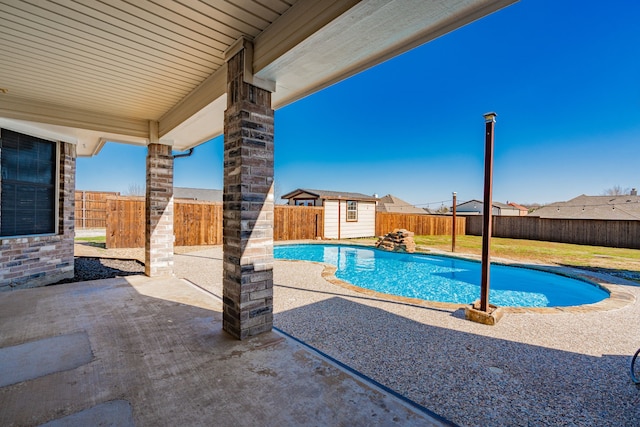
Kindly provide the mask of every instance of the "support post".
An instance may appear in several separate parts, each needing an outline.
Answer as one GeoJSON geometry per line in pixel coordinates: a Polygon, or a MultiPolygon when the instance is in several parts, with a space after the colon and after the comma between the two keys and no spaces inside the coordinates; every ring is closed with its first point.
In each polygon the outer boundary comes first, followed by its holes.
{"type": "Polygon", "coordinates": [[[487,325],[495,325],[502,317],[504,312],[501,307],[489,304],[490,264],[490,243],[492,231],[492,182],[493,156],[495,113],[487,113],[484,115],[485,121],[485,175],[483,209],[483,228],[481,276],[481,286],[480,299],[465,308],[465,318],[475,322],[487,325]]]}
{"type": "Polygon", "coordinates": [[[146,221],[145,234],[145,274],[150,277],[173,276],[174,237],[173,228],[173,171],[174,163],[172,155],[172,146],[156,143],[149,143],[146,164],[146,187],[145,210],[146,221]]]}
{"type": "Polygon", "coordinates": [[[483,228],[482,251],[482,267],[481,286],[480,311],[489,312],[490,265],[490,245],[492,230],[492,187],[493,165],[494,131],[496,113],[491,112],[484,115],[485,121],[485,163],[483,211],[483,228]]]}
{"type": "Polygon", "coordinates": [[[251,41],[242,39],[228,53],[227,108],[225,112],[224,138],[223,234],[223,329],[236,338],[243,339],[270,331],[273,324],[273,237],[274,203],[273,175],[274,159],[274,112],[271,108],[271,92],[255,85],[256,81],[246,74],[251,71],[251,41]]]}
{"type": "Polygon", "coordinates": [[[456,248],[456,213],[457,197],[457,193],[453,191],[452,196],[453,194],[452,216],[452,252],[455,252],[456,248]]]}

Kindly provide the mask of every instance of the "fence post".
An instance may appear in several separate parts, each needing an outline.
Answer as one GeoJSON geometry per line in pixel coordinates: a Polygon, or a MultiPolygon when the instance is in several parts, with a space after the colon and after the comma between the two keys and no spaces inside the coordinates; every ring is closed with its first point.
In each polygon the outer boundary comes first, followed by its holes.
{"type": "Polygon", "coordinates": [[[453,196],[452,217],[452,252],[455,252],[456,244],[456,213],[457,193],[453,191],[453,196]]]}
{"type": "Polygon", "coordinates": [[[82,228],[85,229],[86,229],[86,192],[84,191],[82,191],[82,228]]]}

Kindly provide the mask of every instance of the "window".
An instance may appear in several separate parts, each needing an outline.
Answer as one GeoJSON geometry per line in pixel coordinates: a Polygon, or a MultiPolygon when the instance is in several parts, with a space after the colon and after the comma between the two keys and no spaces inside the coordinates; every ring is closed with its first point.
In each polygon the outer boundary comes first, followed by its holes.
{"type": "Polygon", "coordinates": [[[56,143],[4,129],[0,129],[0,156],[1,182],[0,209],[0,236],[19,236],[55,233],[55,225],[56,143]]]}
{"type": "Polygon", "coordinates": [[[346,220],[349,221],[357,221],[358,219],[358,210],[357,201],[347,201],[347,213],[346,220]]]}

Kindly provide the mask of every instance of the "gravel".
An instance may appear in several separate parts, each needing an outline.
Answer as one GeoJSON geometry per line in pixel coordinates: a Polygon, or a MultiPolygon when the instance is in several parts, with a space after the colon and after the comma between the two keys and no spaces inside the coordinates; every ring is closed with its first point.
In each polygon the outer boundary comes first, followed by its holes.
{"type": "Polygon", "coordinates": [[[75,257],[74,275],[73,279],[66,279],[55,284],[95,280],[144,274],[144,265],[136,260],[109,259],[105,258],[75,257]]]}

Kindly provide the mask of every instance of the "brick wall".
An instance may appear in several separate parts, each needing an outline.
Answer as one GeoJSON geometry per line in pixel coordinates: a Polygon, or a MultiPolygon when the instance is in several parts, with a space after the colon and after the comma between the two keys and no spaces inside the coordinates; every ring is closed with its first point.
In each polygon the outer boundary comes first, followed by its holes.
{"type": "Polygon", "coordinates": [[[66,278],[72,278],[74,274],[74,204],[76,153],[75,145],[64,143],[59,144],[60,156],[59,177],[58,234],[50,236],[44,236],[0,239],[0,290],[35,287],[50,284],[66,278]]]}

